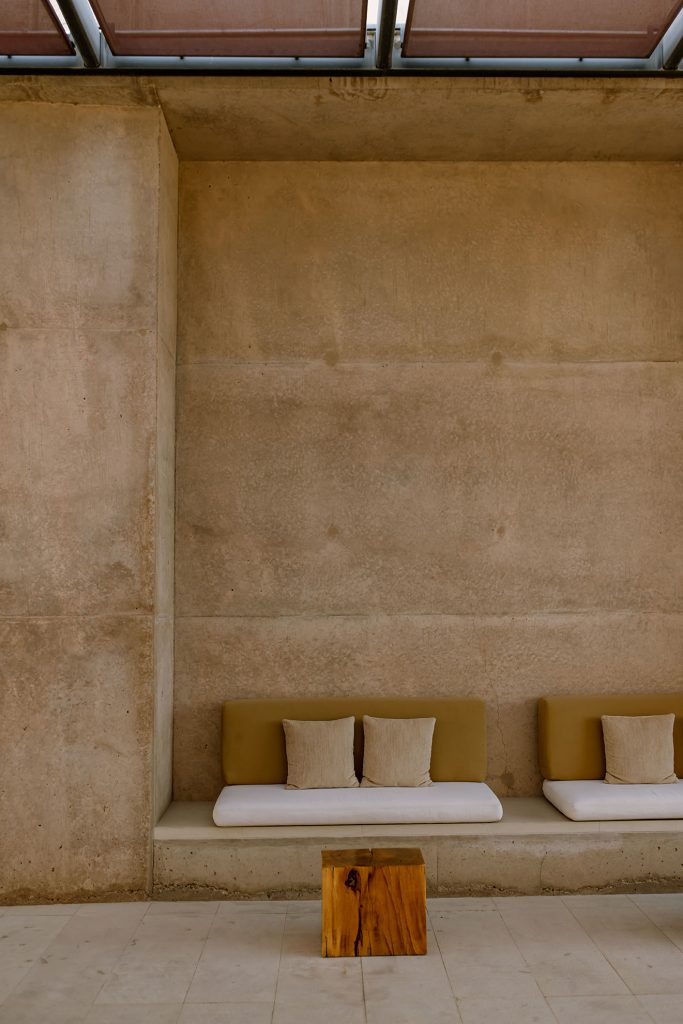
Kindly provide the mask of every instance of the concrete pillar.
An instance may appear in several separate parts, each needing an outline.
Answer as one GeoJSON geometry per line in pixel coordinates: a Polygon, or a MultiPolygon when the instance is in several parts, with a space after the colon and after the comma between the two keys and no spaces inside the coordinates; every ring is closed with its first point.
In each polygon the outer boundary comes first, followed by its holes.
{"type": "Polygon", "coordinates": [[[10,902],[144,896],[151,879],[151,832],[156,816],[170,798],[170,736],[173,653],[173,510],[177,158],[159,110],[141,101],[119,106],[24,102],[0,104],[0,438],[0,899],[10,902]]]}

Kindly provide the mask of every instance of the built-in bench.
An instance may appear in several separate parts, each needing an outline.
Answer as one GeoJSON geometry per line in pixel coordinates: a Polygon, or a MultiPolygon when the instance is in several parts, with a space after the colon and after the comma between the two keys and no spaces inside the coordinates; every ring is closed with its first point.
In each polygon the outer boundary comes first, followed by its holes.
{"type": "MultiPolygon", "coordinates": [[[[397,823],[216,826],[212,817],[213,803],[172,803],[154,831],[154,893],[160,898],[304,898],[320,895],[320,853],[323,848],[350,848],[374,846],[419,846],[425,858],[429,894],[446,896],[683,890],[683,820],[570,820],[543,797],[502,799],[503,820],[448,823],[397,823]]],[[[343,700],[330,702],[323,715],[319,701],[293,708],[293,702],[262,702],[259,746],[254,744],[254,707],[234,715],[236,701],[224,714],[223,772],[227,782],[237,785],[282,785],[287,768],[280,720],[284,717],[343,717],[360,711],[343,700]]],[[[661,713],[658,701],[612,704],[609,697],[587,713],[584,697],[583,709],[572,726],[570,705],[544,705],[540,712],[541,768],[546,778],[599,780],[605,773],[599,721],[601,713],[630,714],[661,713]]],[[[393,701],[391,714],[397,717],[438,716],[431,775],[439,781],[465,777],[477,784],[486,777],[485,726],[479,702],[473,702],[471,720],[455,745],[443,721],[459,715],[453,701],[409,702],[400,710],[393,701]]],[[[362,701],[365,713],[390,717],[387,702],[362,701]]],[[[362,733],[356,734],[356,765],[362,764],[362,733]]],[[[682,776],[680,733],[676,731],[677,771],[682,776]]],[[[627,788],[603,786],[604,790],[627,788]]]]}
{"type": "Polygon", "coordinates": [[[576,821],[642,819],[683,819],[683,693],[658,694],[647,693],[632,695],[562,695],[540,698],[538,711],[539,766],[544,780],[543,791],[547,799],[568,817],[576,821]],[[673,732],[674,768],[679,780],[676,784],[611,785],[604,782],[606,767],[601,716],[650,716],[672,714],[676,715],[673,732]]]}
{"type": "Polygon", "coordinates": [[[263,699],[225,701],[222,722],[222,766],[225,785],[214,807],[214,823],[221,826],[373,824],[480,822],[498,821],[503,813],[499,800],[485,782],[487,770],[486,707],[483,699],[469,698],[400,699],[359,697],[355,698],[263,699]],[[435,718],[430,769],[433,785],[418,787],[385,787],[289,790],[285,788],[288,773],[283,720],[316,721],[354,717],[354,757],[356,776],[362,777],[364,740],[363,715],[394,719],[435,718]]]}
{"type": "Polygon", "coordinates": [[[154,831],[154,887],[157,898],[314,898],[320,893],[320,851],[324,848],[351,848],[373,846],[419,846],[425,857],[429,895],[464,896],[592,892],[683,891],[683,821],[570,821],[542,797],[502,799],[503,817],[499,822],[419,825],[341,826],[217,827],[212,822],[212,802],[178,802],[171,805],[154,831]]]}

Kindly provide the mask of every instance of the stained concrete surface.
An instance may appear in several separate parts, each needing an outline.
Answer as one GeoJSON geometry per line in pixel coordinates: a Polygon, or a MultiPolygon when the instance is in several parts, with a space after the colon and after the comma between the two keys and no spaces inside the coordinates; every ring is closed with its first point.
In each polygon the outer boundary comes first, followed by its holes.
{"type": "Polygon", "coordinates": [[[680,577],[671,568],[683,565],[683,507],[680,500],[683,459],[683,364],[517,365],[493,369],[485,365],[385,364],[326,367],[199,365],[179,372],[177,576],[178,615],[375,614],[504,614],[590,610],[683,611],[680,577]]]}
{"type": "Polygon", "coordinates": [[[97,616],[0,618],[0,648],[2,652],[2,685],[0,689],[0,722],[2,726],[2,784],[0,788],[0,890],[3,902],[44,899],[85,899],[99,896],[144,895],[148,885],[147,873],[149,802],[152,654],[152,622],[150,616],[97,616]]]}
{"type": "MultiPolygon", "coordinates": [[[[5,900],[63,899],[144,894],[150,886],[153,813],[153,721],[155,675],[169,677],[172,670],[172,611],[174,349],[169,349],[176,302],[165,316],[159,307],[160,226],[177,194],[172,174],[164,209],[160,205],[161,166],[173,151],[168,140],[163,154],[158,109],[17,102],[0,105],[0,194],[2,198],[0,253],[0,431],[2,435],[0,569],[0,731],[0,891],[5,900]],[[168,435],[161,466],[157,436],[159,427],[168,435]],[[154,631],[157,606],[167,617],[154,631]],[[165,496],[166,522],[157,519],[165,496]]],[[[167,248],[172,266],[175,236],[171,228],[167,248]]],[[[160,287],[168,293],[168,270],[160,287]]]]}
{"type": "MultiPolygon", "coordinates": [[[[373,839],[379,847],[419,847],[425,859],[428,894],[443,896],[539,895],[559,893],[679,892],[683,886],[681,874],[683,839],[678,832],[552,836],[430,836],[406,838],[379,834],[373,839]]],[[[302,899],[320,895],[320,848],[357,849],[357,835],[333,840],[307,839],[208,841],[155,841],[155,894],[160,898],[193,899],[221,898],[264,899],[302,899]]]]}
{"type": "Polygon", "coordinates": [[[0,79],[0,101],[153,107],[161,108],[181,160],[467,161],[482,160],[681,160],[683,153],[680,125],[683,85],[680,76],[503,76],[271,75],[265,76],[137,75],[113,76],[80,72],[76,75],[3,75],[0,79]]]}
{"type": "Polygon", "coordinates": [[[679,281],[683,275],[681,168],[672,164],[271,164],[184,164],[181,175],[178,407],[177,436],[175,798],[210,799],[219,792],[219,704],[230,697],[336,693],[480,695],[489,705],[490,782],[500,795],[538,792],[534,703],[541,693],[668,690],[680,684],[683,448],[683,379],[679,281]]]}
{"type": "Polygon", "coordinates": [[[181,297],[179,305],[179,363],[314,361],[329,365],[346,361],[391,363],[430,361],[491,360],[494,366],[508,360],[572,361],[677,360],[683,349],[679,287],[683,274],[682,168],[676,164],[536,163],[367,164],[266,162],[226,164],[184,164],[181,175],[181,297]]]}
{"type": "Polygon", "coordinates": [[[222,785],[220,766],[220,712],[222,700],[287,694],[299,696],[331,695],[480,696],[488,702],[489,783],[500,796],[538,793],[540,785],[536,747],[536,701],[543,693],[665,691],[678,683],[683,652],[683,615],[588,612],[570,614],[458,615],[330,615],[290,616],[179,617],[176,626],[175,766],[174,791],[176,799],[215,799],[222,785]]]}
{"type": "Polygon", "coordinates": [[[112,331],[33,328],[7,328],[0,333],[3,366],[0,409],[4,450],[1,473],[3,531],[0,606],[4,615],[58,615],[151,612],[154,601],[151,491],[154,426],[155,359],[153,334],[145,330],[112,331]]]}
{"type": "Polygon", "coordinates": [[[158,112],[151,110],[112,110],[64,105],[16,103],[3,105],[0,144],[2,148],[3,244],[0,260],[0,321],[9,327],[57,329],[86,327],[87,331],[156,329],[156,278],[154,260],[158,180],[157,167],[158,112]]]}
{"type": "Polygon", "coordinates": [[[683,156],[680,128],[683,87],[680,77],[654,78],[618,77],[466,76],[289,76],[254,78],[200,78],[190,81],[181,75],[152,79],[178,152],[183,160],[457,161],[498,160],[680,160],[683,156]]]}

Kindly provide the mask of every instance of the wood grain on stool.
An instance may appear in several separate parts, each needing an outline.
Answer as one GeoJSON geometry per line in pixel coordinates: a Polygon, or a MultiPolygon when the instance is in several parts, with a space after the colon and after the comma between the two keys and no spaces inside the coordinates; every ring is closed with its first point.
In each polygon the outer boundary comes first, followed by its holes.
{"type": "Polygon", "coordinates": [[[322,956],[421,955],[426,954],[426,881],[424,860],[419,849],[411,848],[328,850],[322,852],[322,956]]]}

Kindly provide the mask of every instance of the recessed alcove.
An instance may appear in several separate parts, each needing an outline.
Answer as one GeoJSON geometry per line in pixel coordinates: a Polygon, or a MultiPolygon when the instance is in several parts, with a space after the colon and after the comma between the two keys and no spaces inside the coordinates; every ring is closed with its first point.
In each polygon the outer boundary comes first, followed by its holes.
{"type": "MultiPolygon", "coordinates": [[[[151,892],[154,829],[172,799],[177,802],[157,833],[157,861],[167,872],[174,814],[192,832],[220,787],[219,703],[231,697],[301,694],[479,695],[489,703],[489,784],[516,810],[540,792],[535,743],[535,699],[546,692],[670,690],[680,684],[683,448],[680,304],[681,256],[681,82],[670,79],[81,76],[25,76],[0,79],[8,255],[3,257],[0,326],[13,481],[28,463],[32,478],[7,502],[8,557],[2,608],[7,675],[23,683],[4,692],[3,718],[25,741],[2,795],[15,827],[3,837],[6,899],[81,899],[151,892]],[[49,557],[33,543],[39,533],[55,537],[49,557]]],[[[633,857],[647,856],[660,839],[636,837],[633,857]]],[[[661,859],[651,881],[671,879],[671,864],[661,859]]]]}

